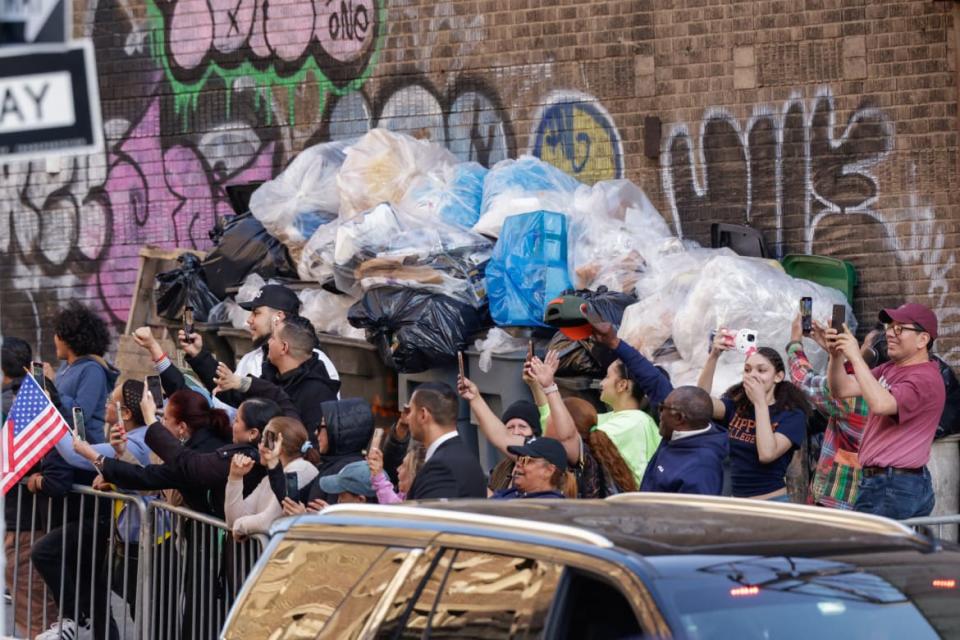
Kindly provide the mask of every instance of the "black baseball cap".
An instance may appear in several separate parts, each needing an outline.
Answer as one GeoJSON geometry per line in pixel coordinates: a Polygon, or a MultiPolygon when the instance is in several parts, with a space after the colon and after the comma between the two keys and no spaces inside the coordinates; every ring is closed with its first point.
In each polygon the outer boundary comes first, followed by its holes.
{"type": "Polygon", "coordinates": [[[250,311],[261,306],[266,306],[291,315],[299,315],[300,301],[296,294],[290,289],[285,286],[277,284],[267,284],[261,288],[255,297],[251,301],[240,303],[239,306],[244,309],[250,311]]]}
{"type": "Polygon", "coordinates": [[[562,444],[557,440],[550,438],[541,437],[532,439],[522,446],[512,445],[507,447],[508,452],[517,456],[525,456],[544,459],[563,471],[567,471],[567,456],[566,451],[562,444]]]}

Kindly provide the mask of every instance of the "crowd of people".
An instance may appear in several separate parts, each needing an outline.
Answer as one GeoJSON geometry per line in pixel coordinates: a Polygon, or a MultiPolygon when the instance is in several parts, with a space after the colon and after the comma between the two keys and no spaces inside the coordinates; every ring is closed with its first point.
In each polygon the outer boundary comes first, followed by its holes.
{"type": "MultiPolygon", "coordinates": [[[[496,416],[470,377],[458,376],[456,388],[438,382],[418,385],[395,424],[376,436],[372,408],[361,398],[342,398],[336,365],[321,351],[313,325],[299,314],[298,296],[284,286],[269,284],[246,306],[254,348],[231,370],[205,349],[200,335],[178,332],[187,367],[176,367],[147,327],[134,331],[134,341],[150,355],[165,397],[156,399],[143,380],[127,379],[105,360],[110,336],[102,319],[75,302],[60,311],[53,329],[59,369],[44,365],[46,391],[64,417],[79,407],[86,419],[86,435],[68,434],[25,477],[23,491],[51,498],[66,496],[74,483],[139,493],[149,500],[165,500],[224,520],[238,538],[264,532],[281,516],[320,511],[333,503],[370,502],[385,504],[438,499],[599,498],[630,491],[702,494],[787,502],[786,469],[806,441],[808,417],[816,411],[827,423],[808,493],[809,503],[902,519],[931,513],[934,499],[927,463],[945,400],[944,382],[930,352],[937,337],[937,318],[928,308],[912,303],[880,312],[880,323],[861,343],[847,330],[815,325],[805,337],[798,316],[784,360],[777,350],[762,346],[745,354],[742,380],[718,397],[710,395],[716,363],[732,347],[726,331],[718,331],[697,385],[674,387],[666,373],[617,336],[616,326],[596,320],[591,323],[592,336],[613,355],[599,384],[602,408],[581,397],[562,397],[555,379],[560,358],[553,352],[528,357],[515,381],[529,387],[533,401],[519,401],[496,416]],[[461,400],[466,401],[483,436],[504,455],[500,462],[487,471],[457,430],[461,400]],[[818,372],[805,354],[805,338],[829,352],[827,369],[818,372]]],[[[104,519],[123,517],[121,513],[78,513],[76,509],[31,545],[6,540],[9,588],[11,571],[37,571],[38,580],[17,582],[20,602],[33,601],[32,611],[15,611],[18,630],[38,629],[41,618],[63,620],[36,638],[117,638],[115,621],[101,615],[109,589],[85,602],[74,593],[78,572],[93,572],[97,558],[83,558],[73,539],[105,534],[104,519]]],[[[8,336],[2,341],[3,411],[7,414],[34,358],[30,344],[8,336]]],[[[7,499],[7,529],[29,530],[7,499]]]]}

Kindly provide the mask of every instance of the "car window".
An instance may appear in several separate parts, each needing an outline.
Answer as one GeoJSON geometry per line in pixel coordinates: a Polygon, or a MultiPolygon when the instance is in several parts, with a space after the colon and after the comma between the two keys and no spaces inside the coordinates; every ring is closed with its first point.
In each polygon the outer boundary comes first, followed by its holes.
{"type": "Polygon", "coordinates": [[[558,594],[558,601],[550,633],[551,637],[573,640],[585,638],[626,638],[637,639],[645,637],[630,602],[620,589],[606,579],[578,570],[569,570],[558,594]]]}
{"type": "Polygon", "coordinates": [[[237,603],[237,613],[224,635],[225,639],[274,638],[314,638],[357,582],[371,567],[384,552],[384,546],[333,542],[294,540],[286,539],[280,542],[241,603],[237,603]]]}
{"type": "Polygon", "coordinates": [[[842,637],[851,640],[932,640],[940,636],[921,613],[906,581],[896,585],[896,576],[902,574],[912,580],[923,577],[919,567],[908,564],[914,554],[905,554],[897,560],[914,571],[908,572],[896,567],[866,570],[859,566],[834,559],[779,557],[726,559],[705,557],[694,562],[692,558],[687,561],[696,571],[666,575],[656,583],[666,598],[666,605],[677,614],[684,636],[697,640],[721,636],[748,639],[781,638],[788,640],[821,637],[842,637]]]}
{"type": "Polygon", "coordinates": [[[553,597],[563,569],[562,565],[533,559],[466,550],[459,550],[453,558],[442,584],[439,588],[440,594],[430,617],[430,638],[537,638],[542,634],[553,597]]]}
{"type": "Polygon", "coordinates": [[[453,553],[449,551],[430,547],[419,559],[392,601],[377,631],[376,638],[381,639],[406,638],[420,638],[435,599],[439,582],[443,579],[453,553]]]}
{"type": "Polygon", "coordinates": [[[329,620],[317,639],[336,639],[357,638],[394,578],[406,559],[410,554],[410,549],[391,548],[386,550],[360,579],[329,620]]]}

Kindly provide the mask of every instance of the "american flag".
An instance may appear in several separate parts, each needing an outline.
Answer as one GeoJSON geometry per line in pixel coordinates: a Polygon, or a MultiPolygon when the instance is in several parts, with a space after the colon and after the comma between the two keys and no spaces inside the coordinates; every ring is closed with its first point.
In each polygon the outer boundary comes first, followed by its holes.
{"type": "Polygon", "coordinates": [[[6,421],[0,429],[0,488],[5,495],[16,483],[69,429],[68,425],[31,375],[25,376],[6,421]]]}

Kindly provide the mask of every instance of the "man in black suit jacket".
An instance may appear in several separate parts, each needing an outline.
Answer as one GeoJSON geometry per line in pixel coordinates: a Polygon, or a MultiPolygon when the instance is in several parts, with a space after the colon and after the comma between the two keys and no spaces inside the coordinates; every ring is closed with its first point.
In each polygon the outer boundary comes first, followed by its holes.
{"type": "Polygon", "coordinates": [[[458,409],[458,399],[452,388],[442,383],[425,383],[417,387],[411,398],[409,409],[403,418],[409,426],[413,438],[423,443],[426,448],[426,462],[416,476],[407,497],[408,500],[423,500],[447,498],[486,498],[486,481],[478,459],[465,445],[458,436],[456,425],[458,409]]]}

